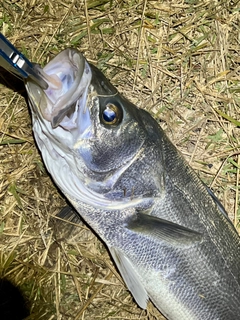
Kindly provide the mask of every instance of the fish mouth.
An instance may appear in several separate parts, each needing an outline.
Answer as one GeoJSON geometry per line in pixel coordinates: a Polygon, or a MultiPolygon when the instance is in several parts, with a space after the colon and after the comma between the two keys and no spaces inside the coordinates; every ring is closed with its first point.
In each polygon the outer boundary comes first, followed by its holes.
{"type": "Polygon", "coordinates": [[[53,129],[60,126],[64,129],[69,131],[75,128],[79,128],[80,122],[83,122],[84,117],[84,127],[89,126],[91,122],[89,112],[86,107],[88,93],[88,89],[92,76],[91,69],[85,58],[78,50],[68,48],[60,53],[47,64],[43,69],[39,66],[35,66],[35,70],[39,73],[40,77],[48,84],[48,88],[44,90],[35,83],[29,80],[26,85],[30,99],[36,107],[42,118],[50,122],[53,129]]]}

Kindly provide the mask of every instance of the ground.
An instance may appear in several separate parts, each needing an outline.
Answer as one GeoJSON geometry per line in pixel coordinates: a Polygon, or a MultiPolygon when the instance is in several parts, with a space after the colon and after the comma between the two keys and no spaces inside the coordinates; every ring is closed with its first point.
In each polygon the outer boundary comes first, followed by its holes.
{"type": "MultiPolygon", "coordinates": [[[[45,65],[49,60],[66,47],[78,48],[89,61],[99,67],[121,93],[138,106],[147,110],[157,119],[169,137],[205,183],[210,186],[221,200],[236,228],[240,217],[239,204],[240,136],[239,132],[240,120],[239,110],[240,100],[240,68],[239,45],[240,13],[238,1],[213,0],[176,0],[156,1],[56,0],[5,0],[0,6],[0,31],[32,61],[45,65]]],[[[58,220],[54,217],[67,203],[51,180],[43,164],[32,135],[30,114],[25,98],[23,84],[2,70],[0,80],[0,240],[0,276],[18,286],[22,292],[30,312],[28,319],[86,320],[105,319],[117,320],[124,319],[156,320],[164,319],[150,302],[146,311],[139,308],[126,288],[114,266],[104,245],[94,233],[81,221],[77,227],[58,220]]]]}

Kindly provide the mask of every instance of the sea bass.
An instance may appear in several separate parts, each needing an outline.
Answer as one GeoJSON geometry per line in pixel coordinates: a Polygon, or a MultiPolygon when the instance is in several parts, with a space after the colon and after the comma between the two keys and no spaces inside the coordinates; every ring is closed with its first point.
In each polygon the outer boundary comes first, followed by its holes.
{"type": "Polygon", "coordinates": [[[26,84],[32,115],[34,135],[47,169],[58,186],[81,216],[106,244],[129,290],[140,307],[145,309],[149,298],[164,315],[170,320],[240,320],[240,240],[223,207],[214,195],[199,179],[164,133],[158,124],[147,111],[138,108],[120,94],[117,90],[96,67],[88,63],[81,53],[74,49],[67,49],[59,54],[42,69],[38,68],[39,73],[48,84],[48,90],[43,90],[30,79],[26,84]]]}

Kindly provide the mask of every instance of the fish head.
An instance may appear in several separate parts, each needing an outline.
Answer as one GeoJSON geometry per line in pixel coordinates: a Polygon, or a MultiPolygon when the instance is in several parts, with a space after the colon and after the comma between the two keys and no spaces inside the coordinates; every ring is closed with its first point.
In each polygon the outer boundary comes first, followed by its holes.
{"type": "MultiPolygon", "coordinates": [[[[159,138],[158,136],[159,128],[151,116],[143,110],[138,108],[122,96],[97,68],[87,62],[83,55],[75,49],[66,49],[49,62],[42,70],[39,66],[39,73],[48,84],[47,90],[43,90],[35,83],[29,80],[26,85],[33,117],[33,129],[37,143],[41,151],[46,165],[54,178],[64,173],[56,172],[57,163],[61,171],[67,167],[65,175],[73,174],[78,179],[77,186],[81,185],[81,189],[90,190],[91,195],[101,194],[106,199],[124,201],[143,196],[157,188],[155,182],[148,182],[148,186],[144,187],[144,182],[139,174],[139,169],[147,176],[150,167],[156,169],[151,159],[157,148],[146,148],[146,144],[159,138]],[[51,164],[55,161],[55,165],[51,164]]],[[[57,183],[63,191],[66,183],[66,178],[58,179],[57,183]]]]}

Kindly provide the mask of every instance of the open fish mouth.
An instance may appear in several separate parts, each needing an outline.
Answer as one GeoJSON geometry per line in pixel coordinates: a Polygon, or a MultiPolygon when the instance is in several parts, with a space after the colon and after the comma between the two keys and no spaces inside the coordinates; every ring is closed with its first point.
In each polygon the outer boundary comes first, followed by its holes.
{"type": "Polygon", "coordinates": [[[38,66],[36,68],[42,78],[47,82],[48,86],[47,90],[42,90],[38,85],[30,81],[27,84],[27,88],[30,98],[34,103],[37,108],[36,112],[40,113],[41,117],[50,122],[53,129],[59,126],[66,130],[78,128],[84,117],[84,123],[90,125],[90,116],[86,107],[88,92],[88,88],[92,77],[91,68],[81,53],[75,49],[66,49],[60,53],[46,65],[43,69],[38,66]]]}

